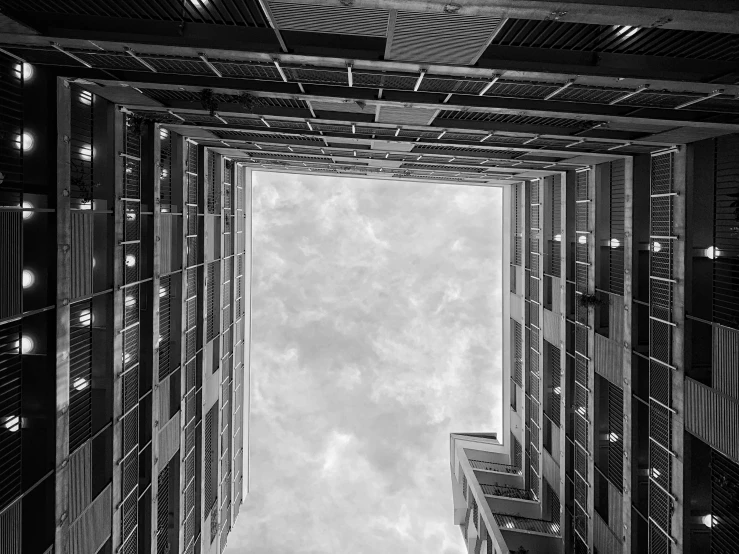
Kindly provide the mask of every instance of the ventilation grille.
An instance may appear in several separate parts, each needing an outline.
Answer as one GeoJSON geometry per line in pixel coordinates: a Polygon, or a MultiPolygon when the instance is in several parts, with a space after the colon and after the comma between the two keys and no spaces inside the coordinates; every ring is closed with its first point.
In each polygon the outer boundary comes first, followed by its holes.
{"type": "Polygon", "coordinates": [[[468,65],[474,63],[500,22],[500,18],[489,18],[470,16],[439,14],[426,14],[399,11],[396,17],[388,52],[387,59],[393,60],[461,65],[468,65]]]}
{"type": "Polygon", "coordinates": [[[339,6],[306,5],[280,2],[270,2],[269,6],[277,27],[285,30],[373,37],[385,37],[387,32],[389,12],[385,10],[356,7],[347,8],[339,6]]]}
{"type": "Polygon", "coordinates": [[[553,277],[561,277],[561,212],[562,204],[560,179],[555,177],[550,179],[552,184],[551,191],[551,230],[549,265],[548,271],[553,277]],[[554,240],[555,237],[559,237],[560,241],[554,240]]]}
{"type": "Polygon", "coordinates": [[[713,321],[728,326],[739,329],[739,156],[739,139],[733,135],[716,139],[715,157],[714,238],[713,245],[720,253],[713,261],[713,321]]]}
{"type": "Polygon", "coordinates": [[[22,312],[22,280],[23,262],[22,257],[23,249],[18,245],[22,245],[22,216],[20,212],[0,211],[0,258],[3,262],[0,266],[0,319],[17,315],[22,312]]]}

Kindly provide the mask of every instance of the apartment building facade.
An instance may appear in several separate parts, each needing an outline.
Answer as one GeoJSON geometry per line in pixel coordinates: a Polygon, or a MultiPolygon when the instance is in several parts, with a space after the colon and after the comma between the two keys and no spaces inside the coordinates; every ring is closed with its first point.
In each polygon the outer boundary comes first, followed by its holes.
{"type": "Polygon", "coordinates": [[[732,552],[739,538],[736,491],[739,486],[737,363],[738,346],[739,266],[737,135],[727,135],[644,155],[629,157],[509,186],[509,337],[504,337],[509,418],[504,429],[505,446],[477,445],[452,434],[452,471],[455,494],[455,515],[472,551],[516,552],[519,547],[529,552],[732,552]]]}
{"type": "MultiPolygon", "coordinates": [[[[0,372],[1,450],[0,545],[9,552],[205,551],[222,549],[248,477],[247,440],[241,414],[247,413],[251,170],[504,187],[511,240],[505,243],[506,314],[506,405],[504,426],[495,455],[475,459],[503,463],[515,435],[521,447],[521,487],[538,499],[563,499],[559,532],[580,550],[597,548],[608,527],[626,552],[634,545],[686,550],[685,523],[726,509],[712,495],[685,495],[704,488],[707,473],[693,467],[733,467],[732,433],[719,432],[735,413],[734,344],[735,136],[738,132],[737,11],[729,5],[677,2],[518,3],[346,0],[163,0],[152,5],[134,0],[0,1],[0,212],[2,368],[0,372]],[[712,406],[707,413],[687,410],[697,405],[712,406]]],[[[696,526],[717,545],[729,525],[696,526]]],[[[732,490],[717,469],[713,490],[732,490]]]]}

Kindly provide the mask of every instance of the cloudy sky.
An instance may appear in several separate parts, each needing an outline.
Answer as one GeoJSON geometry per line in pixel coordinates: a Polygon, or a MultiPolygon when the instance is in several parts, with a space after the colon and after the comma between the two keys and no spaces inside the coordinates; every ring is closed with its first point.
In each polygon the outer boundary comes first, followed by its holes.
{"type": "Polygon", "coordinates": [[[462,554],[462,536],[453,522],[448,440],[450,431],[497,431],[501,416],[501,191],[489,188],[278,174],[256,173],[253,188],[253,216],[251,490],[229,539],[228,554],[360,554],[397,553],[462,554]]]}

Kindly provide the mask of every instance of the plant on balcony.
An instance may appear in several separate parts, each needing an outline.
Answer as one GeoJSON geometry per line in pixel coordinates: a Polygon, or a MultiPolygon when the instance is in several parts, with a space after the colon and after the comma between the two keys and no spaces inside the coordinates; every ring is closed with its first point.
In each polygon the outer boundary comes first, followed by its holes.
{"type": "Polygon", "coordinates": [[[209,112],[210,115],[213,116],[217,113],[219,105],[219,101],[212,89],[203,89],[200,94],[200,99],[202,107],[209,112]]]}
{"type": "Polygon", "coordinates": [[[255,107],[261,103],[258,98],[246,92],[242,92],[239,96],[237,100],[240,106],[248,113],[253,113],[255,107]]]}
{"type": "Polygon", "coordinates": [[[608,300],[601,297],[597,295],[592,295],[584,294],[580,296],[579,302],[583,306],[587,307],[594,306],[592,307],[608,304],[608,300]]]}

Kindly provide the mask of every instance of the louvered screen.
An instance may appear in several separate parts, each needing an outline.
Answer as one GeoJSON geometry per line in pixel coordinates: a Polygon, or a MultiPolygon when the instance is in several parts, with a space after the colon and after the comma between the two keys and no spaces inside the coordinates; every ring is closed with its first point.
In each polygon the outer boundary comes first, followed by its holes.
{"type": "Polygon", "coordinates": [[[512,320],[513,331],[512,335],[514,344],[513,352],[514,356],[513,380],[520,386],[523,386],[522,377],[523,355],[523,341],[521,324],[517,320],[512,320]]]}
{"type": "Polygon", "coordinates": [[[548,362],[548,366],[550,370],[550,380],[551,386],[549,407],[548,414],[551,420],[555,425],[560,426],[561,389],[561,350],[547,342],[546,343],[548,362]]]}
{"type": "Polygon", "coordinates": [[[70,305],[70,341],[69,354],[70,370],[69,445],[70,451],[74,451],[92,437],[92,331],[93,317],[91,299],[70,305]]]}
{"type": "Polygon", "coordinates": [[[621,159],[610,163],[610,223],[609,266],[609,291],[615,294],[624,295],[624,266],[625,220],[625,160],[621,159]]]}
{"type": "Polygon", "coordinates": [[[122,502],[121,514],[122,536],[123,542],[125,543],[124,548],[125,554],[137,552],[136,544],[136,536],[138,516],[138,499],[136,493],[130,495],[122,502]],[[127,541],[133,541],[131,544],[127,541]]]}
{"type": "Polygon", "coordinates": [[[716,523],[711,529],[712,551],[719,552],[732,552],[739,543],[739,510],[737,510],[737,494],[739,490],[739,466],[715,450],[711,450],[711,476],[712,486],[711,503],[712,507],[711,513],[716,523]]]}
{"type": "Polygon", "coordinates": [[[175,211],[172,206],[173,202],[172,173],[172,138],[171,133],[166,129],[162,128],[159,130],[160,142],[160,205],[161,211],[165,213],[175,211]]]}
{"type": "Polygon", "coordinates": [[[623,390],[609,382],[608,385],[608,415],[609,435],[608,439],[609,443],[608,454],[608,479],[619,491],[623,491],[623,390]]]}
{"type": "Polygon", "coordinates": [[[398,11],[396,17],[388,52],[386,59],[393,60],[461,65],[471,65],[486,46],[496,28],[500,23],[500,18],[493,18],[452,14],[438,14],[398,11]]]}
{"type": "Polygon", "coordinates": [[[71,208],[91,209],[94,188],[93,175],[93,157],[92,153],[93,135],[93,112],[94,94],[73,84],[71,91],[71,114],[70,119],[71,129],[69,146],[70,150],[70,202],[71,208]]]}
{"type": "Polygon", "coordinates": [[[218,176],[217,165],[221,157],[212,153],[207,156],[209,162],[208,167],[209,169],[206,175],[207,208],[209,214],[216,214],[217,205],[216,198],[217,198],[218,182],[217,184],[218,176]]]}
{"type": "MultiPolygon", "coordinates": [[[[4,56],[0,63],[0,96],[2,100],[0,104],[0,172],[5,176],[0,185],[0,206],[13,207],[21,207],[22,203],[23,178],[22,167],[23,104],[22,100],[23,88],[23,73],[21,64],[4,56]]],[[[11,314],[3,314],[0,307],[0,318],[11,314]]]]}
{"type": "Polygon", "coordinates": [[[515,184],[513,191],[512,200],[513,204],[512,208],[513,212],[514,227],[513,264],[521,267],[522,259],[522,231],[523,227],[520,215],[521,199],[521,184],[515,184]]]}
{"type": "Polygon", "coordinates": [[[549,264],[548,271],[553,277],[561,277],[561,238],[562,234],[561,227],[561,214],[562,204],[560,179],[555,177],[547,179],[551,182],[551,206],[550,219],[551,225],[550,230],[551,236],[550,241],[549,264]]]}
{"type": "Polygon", "coordinates": [[[173,368],[170,360],[171,340],[171,308],[172,280],[172,276],[165,276],[160,279],[159,302],[159,379],[161,380],[171,373],[173,368]]]}
{"type": "Polygon", "coordinates": [[[275,19],[277,27],[286,30],[358,36],[385,37],[387,32],[389,14],[388,10],[382,9],[366,8],[357,6],[350,9],[340,6],[305,5],[299,4],[273,1],[269,3],[271,13],[275,19]]]}
{"type": "Polygon", "coordinates": [[[168,463],[159,474],[157,480],[158,487],[157,500],[157,533],[156,538],[157,554],[168,554],[170,549],[168,534],[170,508],[169,504],[170,488],[170,472],[168,463]]]}
{"type": "Polygon", "coordinates": [[[21,409],[22,371],[20,346],[21,342],[21,326],[16,323],[0,325],[0,454],[0,510],[21,494],[21,438],[22,432],[21,409]]]}
{"type": "Polygon", "coordinates": [[[0,319],[17,315],[22,312],[22,273],[23,269],[22,248],[18,246],[22,244],[22,217],[20,212],[0,211],[0,256],[3,261],[0,267],[0,319]]]}
{"type": "Polygon", "coordinates": [[[216,274],[216,264],[219,262],[210,262],[207,267],[206,296],[206,340],[209,341],[213,340],[216,334],[214,310],[215,306],[216,274]]]}
{"type": "Polygon", "coordinates": [[[213,507],[216,501],[217,493],[217,476],[218,454],[217,448],[218,442],[218,433],[217,422],[218,418],[217,405],[215,405],[207,412],[205,420],[204,454],[205,458],[204,465],[204,496],[203,500],[206,507],[213,507]]]}
{"type": "Polygon", "coordinates": [[[74,210],[70,213],[71,225],[71,295],[73,299],[84,297],[92,294],[93,248],[93,216],[92,212],[74,210]]]}
{"type": "Polygon", "coordinates": [[[715,158],[714,233],[713,245],[716,250],[713,262],[713,321],[736,329],[739,328],[739,153],[739,140],[735,134],[716,139],[715,158]]]}
{"type": "Polygon", "coordinates": [[[132,199],[141,199],[141,129],[138,123],[131,115],[127,115],[125,119],[124,134],[124,166],[125,170],[124,175],[124,197],[132,199]]]}

